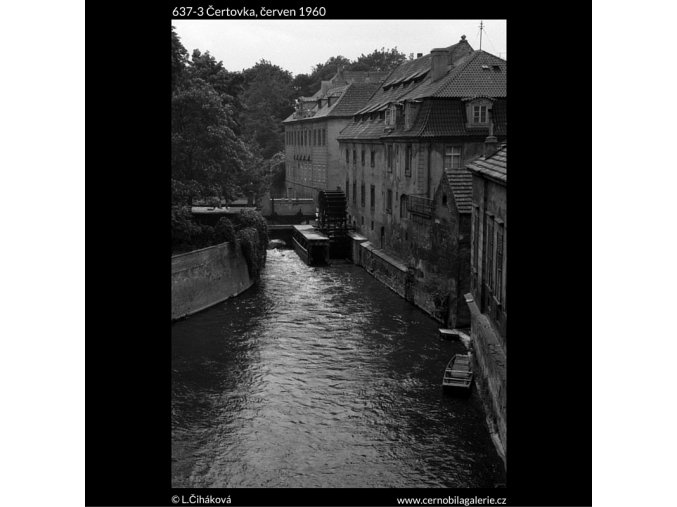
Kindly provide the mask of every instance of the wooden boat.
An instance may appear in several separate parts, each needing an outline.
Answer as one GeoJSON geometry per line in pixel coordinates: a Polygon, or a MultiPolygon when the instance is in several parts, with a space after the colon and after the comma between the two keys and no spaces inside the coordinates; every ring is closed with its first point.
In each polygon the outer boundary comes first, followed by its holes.
{"type": "Polygon", "coordinates": [[[460,338],[458,332],[455,330],[443,328],[439,328],[438,332],[439,330],[440,337],[446,340],[459,340],[460,338]]]}
{"type": "Polygon", "coordinates": [[[455,354],[448,363],[444,373],[442,385],[445,391],[453,391],[461,393],[469,394],[472,384],[473,377],[472,360],[470,354],[455,354]]]}

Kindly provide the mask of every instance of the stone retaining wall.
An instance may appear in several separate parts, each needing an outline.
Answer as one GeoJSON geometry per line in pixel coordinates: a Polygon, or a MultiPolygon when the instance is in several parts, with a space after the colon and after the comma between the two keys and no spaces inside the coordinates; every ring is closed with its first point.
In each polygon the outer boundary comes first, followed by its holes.
{"type": "Polygon", "coordinates": [[[250,278],[246,261],[240,246],[234,247],[231,243],[227,242],[221,244],[190,252],[172,256],[172,320],[184,317],[202,310],[231,297],[239,294],[250,287],[254,283],[250,278]]]}

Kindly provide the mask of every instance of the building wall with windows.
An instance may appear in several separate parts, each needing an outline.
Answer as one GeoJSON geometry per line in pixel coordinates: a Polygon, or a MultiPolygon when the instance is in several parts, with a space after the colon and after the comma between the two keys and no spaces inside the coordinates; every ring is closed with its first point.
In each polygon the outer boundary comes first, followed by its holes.
{"type": "Polygon", "coordinates": [[[507,194],[506,190],[507,176],[507,145],[504,145],[490,157],[482,157],[468,166],[473,175],[473,196],[471,267],[471,284],[473,299],[479,310],[489,321],[494,329],[503,347],[507,347],[507,293],[506,289],[507,269],[507,194]]]}
{"type": "Polygon", "coordinates": [[[470,228],[472,179],[465,166],[483,153],[485,138],[489,132],[504,140],[507,134],[505,87],[506,62],[485,52],[475,51],[463,39],[457,44],[403,64],[386,78],[380,88],[339,135],[339,153],[344,185],[349,189],[348,210],[350,222],[375,247],[395,256],[410,269],[413,286],[408,291],[415,303],[436,318],[452,327],[469,326],[469,313],[462,296],[470,290],[470,228]]]}
{"type": "Polygon", "coordinates": [[[506,416],[507,394],[506,356],[507,350],[507,229],[507,145],[496,146],[496,139],[489,136],[486,148],[486,155],[467,165],[472,174],[471,284],[472,292],[465,297],[471,316],[471,336],[479,373],[477,380],[482,399],[488,400],[488,421],[491,431],[498,435],[499,453],[505,458],[507,450],[507,420],[506,416]]]}
{"type": "Polygon", "coordinates": [[[364,105],[377,89],[387,73],[381,72],[347,72],[339,71],[331,80],[322,82],[321,88],[311,97],[301,97],[297,99],[294,113],[284,120],[286,169],[285,186],[289,197],[317,198],[319,190],[335,190],[339,188],[345,191],[345,178],[339,167],[340,158],[337,138],[339,133],[351,120],[353,114],[364,105]]]}

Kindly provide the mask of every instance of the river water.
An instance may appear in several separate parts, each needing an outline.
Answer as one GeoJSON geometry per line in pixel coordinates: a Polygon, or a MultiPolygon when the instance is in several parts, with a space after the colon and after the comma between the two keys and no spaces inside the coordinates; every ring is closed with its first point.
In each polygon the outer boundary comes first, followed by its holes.
{"type": "Polygon", "coordinates": [[[438,323],[372,278],[362,268],[343,263],[319,268],[306,266],[292,250],[271,250],[260,282],[243,294],[172,325],[172,487],[491,487],[505,480],[502,463],[493,446],[476,391],[467,400],[441,394],[441,380],[445,365],[455,352],[464,352],[463,344],[439,339],[438,323]]]}

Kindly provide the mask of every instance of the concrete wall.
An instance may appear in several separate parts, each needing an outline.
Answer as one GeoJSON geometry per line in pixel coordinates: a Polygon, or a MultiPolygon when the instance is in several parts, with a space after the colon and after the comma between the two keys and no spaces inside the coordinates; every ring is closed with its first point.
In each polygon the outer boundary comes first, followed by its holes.
{"type": "Polygon", "coordinates": [[[280,216],[296,216],[294,215],[315,217],[316,207],[315,201],[311,198],[288,199],[286,198],[271,199],[268,194],[261,199],[261,214],[266,217],[270,217],[274,214],[280,216]]]}
{"type": "Polygon", "coordinates": [[[382,283],[390,288],[401,296],[406,298],[409,295],[407,289],[408,275],[408,271],[407,267],[396,259],[389,256],[375,247],[369,242],[362,242],[359,246],[361,251],[359,257],[364,269],[382,283]]]}
{"type": "Polygon", "coordinates": [[[172,256],[172,320],[184,317],[209,307],[228,298],[239,294],[250,287],[254,283],[250,278],[246,261],[240,247],[235,248],[231,243],[223,243],[218,245],[178,255],[172,256]]]}

